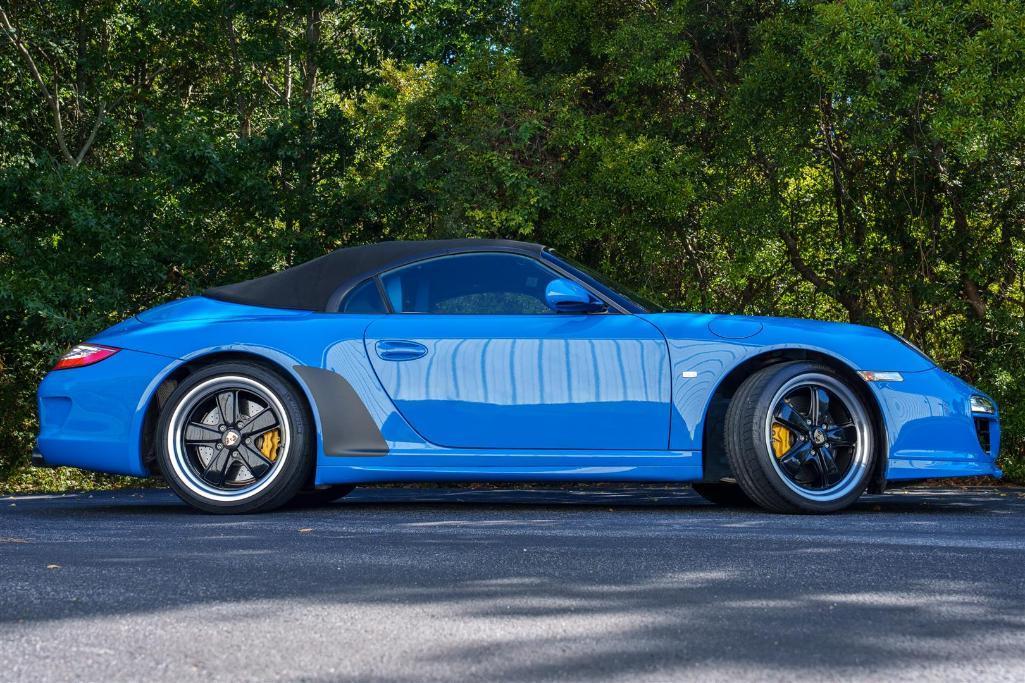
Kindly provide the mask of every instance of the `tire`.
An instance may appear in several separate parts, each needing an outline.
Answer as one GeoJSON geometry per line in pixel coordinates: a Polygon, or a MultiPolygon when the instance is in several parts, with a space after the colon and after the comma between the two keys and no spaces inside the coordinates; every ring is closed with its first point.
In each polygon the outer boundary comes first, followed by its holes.
{"type": "Polygon", "coordinates": [[[325,487],[307,490],[301,490],[288,502],[287,507],[296,508],[302,508],[317,507],[326,505],[347,495],[356,488],[352,485],[333,485],[325,487]]]}
{"type": "Polygon", "coordinates": [[[287,503],[310,478],[314,467],[312,422],[297,390],[278,374],[257,363],[238,361],[212,364],[192,373],[180,383],[163,407],[157,426],[157,455],[160,468],[171,489],[188,504],[205,512],[225,514],[268,511],[287,503]]]}
{"type": "Polygon", "coordinates": [[[872,420],[864,399],[857,389],[824,365],[807,362],[789,362],[770,366],[753,374],[739,387],[728,408],[725,419],[726,455],[738,484],[749,498],[767,510],[783,513],[828,513],[844,509],[853,503],[867,487],[876,458],[872,420]]]}
{"type": "Polygon", "coordinates": [[[726,507],[740,507],[747,508],[754,507],[755,503],[747,495],[738,484],[724,482],[720,483],[692,483],[693,490],[706,500],[714,504],[726,507]]]}

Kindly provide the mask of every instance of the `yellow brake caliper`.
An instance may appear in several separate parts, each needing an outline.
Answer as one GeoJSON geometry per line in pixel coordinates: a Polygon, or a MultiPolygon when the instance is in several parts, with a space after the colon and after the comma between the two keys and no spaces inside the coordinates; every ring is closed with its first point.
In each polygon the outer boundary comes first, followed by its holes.
{"type": "Polygon", "coordinates": [[[274,429],[264,434],[261,441],[260,450],[263,456],[272,462],[276,460],[280,443],[280,433],[278,429],[274,429]]]}
{"type": "Polygon", "coordinates": [[[771,438],[772,448],[777,459],[782,458],[791,448],[793,444],[793,437],[792,433],[789,429],[775,422],[772,426],[771,438]]]}

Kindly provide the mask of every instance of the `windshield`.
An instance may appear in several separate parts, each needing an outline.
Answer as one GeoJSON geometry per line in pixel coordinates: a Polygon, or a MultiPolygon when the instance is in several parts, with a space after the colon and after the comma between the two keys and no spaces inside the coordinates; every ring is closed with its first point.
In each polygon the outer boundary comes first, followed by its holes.
{"type": "Polygon", "coordinates": [[[650,300],[627,287],[617,283],[601,273],[580,262],[557,253],[550,249],[546,249],[542,252],[544,257],[556,263],[630,312],[635,313],[651,313],[668,311],[666,307],[650,300]]]}

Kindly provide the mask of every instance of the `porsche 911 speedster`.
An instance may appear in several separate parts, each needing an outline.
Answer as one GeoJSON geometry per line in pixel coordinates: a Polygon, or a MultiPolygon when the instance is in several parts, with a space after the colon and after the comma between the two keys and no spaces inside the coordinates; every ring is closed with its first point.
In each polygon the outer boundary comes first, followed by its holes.
{"type": "Polygon", "coordinates": [[[583,266],[537,244],[495,240],[383,242],[339,250],[287,270],[158,306],[111,327],[64,355],[38,388],[40,428],[33,462],[138,476],[161,475],[181,498],[203,511],[234,513],[268,510],[294,500],[334,500],[361,483],[442,481],[689,482],[711,502],[758,505],[777,512],[831,512],[847,507],[865,491],[881,491],[889,481],[1000,474],[996,464],[1000,433],[996,404],[987,395],[937,367],[925,354],[893,334],[869,327],[807,320],[666,312],[583,266]]]}

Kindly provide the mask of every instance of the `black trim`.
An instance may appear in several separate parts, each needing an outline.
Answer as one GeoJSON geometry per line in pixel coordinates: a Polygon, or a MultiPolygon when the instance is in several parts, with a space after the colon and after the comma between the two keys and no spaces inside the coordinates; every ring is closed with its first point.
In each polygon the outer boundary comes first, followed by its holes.
{"type": "Polygon", "coordinates": [[[988,455],[992,455],[991,448],[991,428],[993,420],[985,417],[975,416],[973,418],[975,428],[979,443],[983,451],[988,455]]]}
{"type": "Polygon", "coordinates": [[[52,466],[46,463],[42,454],[38,449],[33,449],[31,456],[31,465],[34,467],[47,468],[52,466]]]}
{"type": "Polygon", "coordinates": [[[295,364],[294,369],[308,387],[316,405],[321,425],[321,433],[325,455],[336,457],[355,457],[382,456],[388,453],[388,446],[379,428],[359,396],[347,380],[337,373],[325,369],[295,364]]]}
{"type": "Polygon", "coordinates": [[[373,279],[375,283],[380,297],[384,303],[386,313],[391,314],[395,312],[391,301],[386,291],[379,275],[375,275],[373,279]]]}

